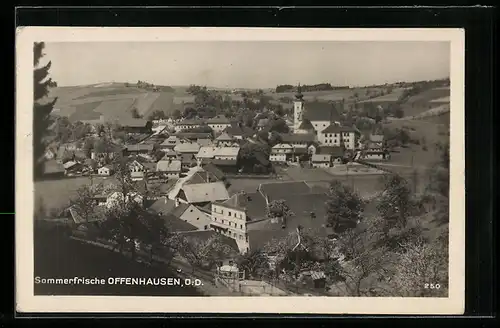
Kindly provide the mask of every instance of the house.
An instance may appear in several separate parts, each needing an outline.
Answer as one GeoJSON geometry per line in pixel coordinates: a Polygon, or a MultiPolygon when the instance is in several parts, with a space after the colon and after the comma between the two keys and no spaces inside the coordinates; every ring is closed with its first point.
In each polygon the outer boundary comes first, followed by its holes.
{"type": "Polygon", "coordinates": [[[227,133],[228,132],[224,132],[216,138],[215,142],[217,147],[239,147],[239,144],[235,138],[227,133]]]}
{"type": "Polygon", "coordinates": [[[118,122],[124,131],[128,133],[152,133],[152,122],[147,120],[141,119],[130,118],[125,120],[122,119],[118,122]]]}
{"type": "Polygon", "coordinates": [[[216,201],[229,199],[229,195],[226,187],[223,182],[219,181],[219,182],[196,184],[183,185],[175,197],[177,204],[184,203],[188,203],[196,205],[201,207],[209,203],[216,201]]]}
{"type": "Polygon", "coordinates": [[[366,160],[384,161],[390,159],[390,155],[387,151],[382,148],[375,148],[375,146],[372,146],[372,148],[365,150],[361,151],[361,153],[360,158],[366,160]]]}
{"type": "Polygon", "coordinates": [[[187,170],[195,166],[196,166],[197,163],[195,158],[193,154],[187,153],[181,155],[181,166],[182,170],[187,170]]]}
{"type": "Polygon", "coordinates": [[[332,160],[332,156],[328,154],[316,154],[311,156],[311,163],[312,167],[317,168],[324,168],[331,167],[332,160]]]}
{"type": "Polygon", "coordinates": [[[198,153],[200,148],[200,146],[196,143],[186,142],[178,144],[174,147],[174,151],[175,151],[180,154],[189,154],[194,155],[198,153]]]}
{"type": "Polygon", "coordinates": [[[168,158],[163,158],[163,159],[157,162],[156,165],[156,171],[161,173],[169,178],[173,178],[177,179],[180,177],[181,169],[182,163],[181,165],[181,160],[179,160],[168,158]]]}
{"type": "Polygon", "coordinates": [[[204,121],[203,120],[195,119],[185,119],[187,120],[182,120],[176,123],[174,127],[174,128],[176,132],[187,130],[189,130],[200,127],[204,124],[204,121]]]}
{"type": "Polygon", "coordinates": [[[163,218],[165,225],[169,232],[180,233],[184,233],[182,234],[189,232],[198,231],[199,229],[195,226],[185,221],[171,213],[166,213],[168,214],[159,215],[162,220],[163,218]]]}
{"type": "Polygon", "coordinates": [[[179,154],[173,150],[172,149],[168,149],[165,151],[164,158],[171,159],[177,159],[179,156],[179,154]]]}
{"type": "Polygon", "coordinates": [[[207,124],[212,130],[216,132],[220,132],[227,128],[231,126],[231,124],[230,120],[223,115],[218,115],[214,117],[207,120],[207,124]]]}
{"type": "Polygon", "coordinates": [[[331,146],[343,146],[347,149],[354,150],[356,147],[356,134],[354,129],[350,127],[344,127],[337,124],[333,123],[325,129],[320,132],[318,136],[318,140],[322,145],[331,146]]]}
{"type": "Polygon", "coordinates": [[[239,153],[240,148],[238,147],[222,147],[216,149],[214,155],[214,159],[219,160],[236,161],[239,153]]]}
{"type": "Polygon", "coordinates": [[[240,253],[246,253],[249,249],[249,242],[247,232],[247,223],[259,219],[265,218],[267,205],[263,196],[259,193],[251,193],[241,192],[235,194],[225,201],[217,201],[212,203],[211,208],[211,217],[212,219],[211,226],[213,230],[235,240],[240,253]]]}
{"type": "Polygon", "coordinates": [[[168,149],[172,149],[177,145],[181,143],[180,139],[176,136],[170,136],[162,142],[159,146],[159,149],[164,150],[168,149]]]}
{"type": "Polygon", "coordinates": [[[293,152],[293,146],[289,144],[281,143],[272,147],[269,160],[274,163],[283,163],[287,162],[287,160],[293,152]]]}
{"type": "Polygon", "coordinates": [[[109,176],[113,174],[113,168],[111,166],[108,165],[98,168],[98,174],[102,176],[109,176]]]}
{"type": "Polygon", "coordinates": [[[280,137],[283,143],[285,143],[289,144],[293,146],[308,146],[312,144],[316,141],[317,138],[315,134],[307,133],[303,133],[301,134],[280,134],[280,137]]]}
{"type": "Polygon", "coordinates": [[[131,155],[148,154],[154,151],[155,149],[155,145],[153,144],[135,144],[131,145],[126,145],[124,154],[127,156],[131,155]]]}
{"type": "Polygon", "coordinates": [[[166,196],[162,196],[157,199],[148,206],[147,211],[153,214],[161,215],[165,215],[172,212],[176,206],[175,205],[175,201],[170,199],[166,196]]]}
{"type": "Polygon", "coordinates": [[[218,149],[217,147],[210,146],[208,147],[200,147],[199,151],[195,156],[196,159],[198,160],[209,159],[213,159],[218,149]]]}
{"type": "Polygon", "coordinates": [[[83,169],[83,165],[81,163],[74,161],[68,161],[63,164],[64,170],[64,174],[68,176],[72,176],[81,174],[83,169]]]}
{"type": "Polygon", "coordinates": [[[320,146],[318,150],[318,154],[329,155],[331,156],[332,164],[341,164],[343,160],[345,153],[344,149],[342,147],[334,146],[320,146]]]}
{"type": "Polygon", "coordinates": [[[255,132],[252,128],[245,126],[240,122],[236,123],[231,123],[230,127],[229,127],[222,131],[233,137],[237,140],[242,140],[252,136],[256,133],[255,132]]]}
{"type": "Polygon", "coordinates": [[[211,140],[212,136],[212,134],[211,133],[193,132],[179,132],[175,134],[177,135],[175,136],[181,139],[187,140],[191,142],[197,142],[198,139],[207,139],[211,140]]]}
{"type": "Polygon", "coordinates": [[[382,135],[378,135],[370,134],[369,139],[370,142],[375,145],[381,148],[384,146],[384,136],[382,135]]]}
{"type": "Polygon", "coordinates": [[[129,163],[128,164],[128,168],[130,172],[132,181],[136,181],[142,180],[146,177],[146,172],[147,172],[151,171],[144,164],[137,160],[134,160],[129,163]]]}
{"type": "Polygon", "coordinates": [[[212,220],[211,220],[210,216],[205,213],[195,206],[191,204],[181,203],[176,207],[172,210],[171,214],[183,221],[188,223],[194,226],[198,230],[211,230],[210,224],[212,220]]]}
{"type": "Polygon", "coordinates": [[[49,177],[58,178],[63,177],[65,174],[65,167],[60,163],[53,159],[52,160],[48,160],[43,163],[43,167],[44,167],[43,171],[45,176],[49,177]]]}

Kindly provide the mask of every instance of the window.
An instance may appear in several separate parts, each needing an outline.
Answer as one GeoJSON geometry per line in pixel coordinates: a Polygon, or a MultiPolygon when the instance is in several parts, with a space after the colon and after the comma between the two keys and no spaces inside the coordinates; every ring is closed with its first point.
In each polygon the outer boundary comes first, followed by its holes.
{"type": "Polygon", "coordinates": [[[207,230],[208,229],[208,225],[205,225],[204,228],[204,230],[207,230]]]}
{"type": "Polygon", "coordinates": [[[222,220],[222,224],[226,223],[225,222],[225,220],[222,220]]]}
{"type": "Polygon", "coordinates": [[[199,220],[199,218],[195,219],[198,220],[199,220]]]}
{"type": "Polygon", "coordinates": [[[243,225],[240,225],[240,229],[243,229],[243,225]]]}
{"type": "Polygon", "coordinates": [[[228,215],[229,216],[231,216],[231,212],[229,210],[228,215]]]}
{"type": "Polygon", "coordinates": [[[193,212],[193,209],[191,209],[190,212],[193,212]]]}
{"type": "Polygon", "coordinates": [[[239,239],[242,240],[243,240],[243,236],[241,235],[239,235],[239,239]]]}

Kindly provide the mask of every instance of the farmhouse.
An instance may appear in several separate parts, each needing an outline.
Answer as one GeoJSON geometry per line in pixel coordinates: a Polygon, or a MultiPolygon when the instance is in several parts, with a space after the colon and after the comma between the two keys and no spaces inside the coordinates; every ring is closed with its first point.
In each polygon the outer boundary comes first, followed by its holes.
{"type": "Polygon", "coordinates": [[[163,159],[157,162],[156,165],[156,171],[159,172],[163,173],[165,175],[169,178],[174,178],[178,179],[180,177],[181,169],[181,161],[179,160],[174,160],[170,158],[163,158],[163,159]]]}
{"type": "Polygon", "coordinates": [[[212,128],[212,130],[216,132],[220,132],[227,128],[231,126],[231,124],[230,120],[223,115],[218,115],[214,117],[207,120],[207,123],[210,128],[212,128]]]}
{"type": "Polygon", "coordinates": [[[126,156],[132,155],[147,154],[153,152],[155,148],[155,144],[134,144],[132,145],[127,145],[125,148],[125,152],[124,152],[126,156]]]}
{"type": "Polygon", "coordinates": [[[83,165],[78,162],[74,161],[68,161],[63,164],[65,175],[70,176],[81,174],[81,173],[83,169],[83,165]]]}
{"type": "Polygon", "coordinates": [[[218,149],[219,148],[215,147],[211,146],[213,147],[202,147],[200,148],[198,153],[195,156],[197,160],[210,159],[214,158],[215,155],[218,149]]]}
{"type": "Polygon", "coordinates": [[[318,154],[326,155],[330,155],[331,157],[332,164],[341,164],[344,157],[344,150],[342,147],[334,146],[321,146],[318,150],[318,154]]]}
{"type": "Polygon", "coordinates": [[[202,207],[212,202],[216,201],[229,199],[229,195],[226,187],[223,182],[219,181],[219,182],[206,183],[198,184],[191,184],[183,185],[175,197],[177,204],[183,203],[187,203],[202,207]]]}
{"type": "Polygon", "coordinates": [[[186,143],[181,143],[177,145],[174,147],[174,151],[182,155],[183,154],[189,154],[193,155],[198,153],[200,148],[200,147],[197,143],[185,142],[186,143]]]}
{"type": "Polygon", "coordinates": [[[196,166],[196,160],[193,154],[189,153],[185,153],[181,155],[181,166],[182,170],[187,170],[192,167],[196,166]]]}
{"type": "Polygon", "coordinates": [[[293,150],[293,146],[289,144],[278,144],[272,147],[270,155],[269,160],[274,163],[285,163],[287,160],[287,154],[292,154],[293,150]]]}
{"type": "Polygon", "coordinates": [[[131,119],[121,120],[118,122],[125,132],[130,133],[148,133],[148,134],[152,132],[152,122],[147,120],[130,118],[131,119]]]}
{"type": "Polygon", "coordinates": [[[236,161],[240,148],[238,147],[223,147],[215,149],[214,158],[217,160],[219,160],[236,161]]]}
{"type": "Polygon", "coordinates": [[[210,226],[211,220],[209,216],[195,206],[191,204],[181,203],[176,207],[172,210],[171,214],[179,219],[192,225],[198,230],[210,230],[210,226]]]}
{"type": "Polygon", "coordinates": [[[129,163],[128,164],[128,168],[130,172],[132,181],[136,181],[143,180],[145,176],[146,172],[150,171],[145,165],[137,160],[134,160],[129,163]]]}
{"type": "Polygon", "coordinates": [[[159,146],[159,149],[163,150],[168,149],[172,149],[177,145],[181,143],[180,139],[178,137],[174,136],[170,136],[162,142],[159,146]]]}
{"type": "Polygon", "coordinates": [[[215,139],[217,147],[239,147],[239,145],[235,138],[227,133],[228,132],[223,132],[223,133],[215,139]]]}
{"type": "Polygon", "coordinates": [[[111,166],[107,165],[106,166],[100,167],[98,170],[98,174],[102,176],[109,176],[113,174],[113,170],[111,166]]]}
{"type": "Polygon", "coordinates": [[[332,160],[332,156],[328,154],[316,154],[311,156],[311,163],[312,167],[317,168],[324,168],[331,167],[332,160]]]}
{"type": "Polygon", "coordinates": [[[200,127],[204,124],[204,121],[203,120],[195,119],[186,119],[176,123],[174,128],[176,132],[187,130],[189,130],[200,127]]]}

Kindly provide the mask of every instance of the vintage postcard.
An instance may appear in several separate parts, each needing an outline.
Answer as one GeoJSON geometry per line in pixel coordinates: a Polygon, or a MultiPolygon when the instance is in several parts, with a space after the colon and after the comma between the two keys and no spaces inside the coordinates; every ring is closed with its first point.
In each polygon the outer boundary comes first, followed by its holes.
{"type": "Polygon", "coordinates": [[[464,312],[465,270],[464,103],[464,31],[459,29],[306,29],[222,28],[126,28],[18,27],[16,37],[16,301],[18,312],[266,313],[315,314],[460,314],[464,312]]]}

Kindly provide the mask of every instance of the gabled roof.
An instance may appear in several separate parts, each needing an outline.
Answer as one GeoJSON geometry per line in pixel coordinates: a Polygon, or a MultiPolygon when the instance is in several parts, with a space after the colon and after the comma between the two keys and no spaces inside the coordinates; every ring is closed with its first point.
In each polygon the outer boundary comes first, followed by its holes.
{"type": "Polygon", "coordinates": [[[172,209],[171,214],[172,214],[177,217],[180,218],[185,211],[191,206],[193,206],[190,204],[180,203],[180,204],[172,209]]]}
{"type": "Polygon", "coordinates": [[[154,149],[154,144],[134,144],[132,145],[128,145],[127,144],[126,149],[128,152],[141,151],[153,151],[154,149]]]}
{"type": "Polygon", "coordinates": [[[334,146],[322,146],[318,148],[318,154],[328,154],[333,156],[334,157],[340,157],[344,156],[344,151],[342,147],[334,146]]]}
{"type": "Polygon", "coordinates": [[[314,127],[311,122],[307,119],[306,119],[302,121],[298,128],[298,129],[303,130],[309,130],[314,129],[314,127]]]}
{"type": "Polygon", "coordinates": [[[340,126],[334,123],[331,124],[325,129],[320,132],[323,133],[334,133],[351,132],[355,132],[355,130],[351,127],[340,126]]]}
{"type": "Polygon", "coordinates": [[[272,147],[272,149],[292,149],[293,147],[292,145],[285,143],[279,143],[272,147]]]}
{"type": "Polygon", "coordinates": [[[249,127],[245,126],[240,123],[232,123],[231,126],[226,128],[223,132],[225,132],[232,136],[240,136],[244,138],[249,137],[255,134],[255,131],[249,127]]]}
{"type": "Polygon", "coordinates": [[[78,165],[78,163],[74,161],[69,161],[63,164],[64,169],[68,169],[73,167],[77,165],[78,165]]]}
{"type": "Polygon", "coordinates": [[[165,225],[170,232],[187,232],[194,231],[198,230],[198,228],[191,224],[182,220],[178,217],[174,215],[171,213],[162,216],[162,218],[165,221],[165,225]]]}
{"type": "Polygon", "coordinates": [[[168,213],[171,213],[172,211],[175,207],[175,201],[169,199],[165,197],[162,197],[154,202],[148,209],[151,212],[156,213],[160,213],[164,215],[168,213]]]}
{"type": "Polygon", "coordinates": [[[214,117],[207,120],[207,124],[230,124],[230,120],[223,115],[218,115],[214,117]]]}
{"type": "Polygon", "coordinates": [[[211,135],[210,133],[198,132],[179,132],[175,134],[178,138],[185,139],[193,140],[204,139],[211,139],[211,135]]]}
{"type": "Polygon", "coordinates": [[[196,156],[198,158],[213,158],[215,155],[217,151],[217,148],[212,146],[213,147],[210,146],[206,147],[200,147],[200,148],[196,156]]]}
{"type": "Polygon", "coordinates": [[[330,162],[332,156],[328,154],[313,154],[311,158],[312,162],[330,162]]]}
{"type": "Polygon", "coordinates": [[[196,153],[199,151],[200,147],[197,143],[190,143],[186,142],[186,143],[177,144],[174,148],[175,151],[181,153],[185,152],[196,153]]]}
{"type": "Polygon", "coordinates": [[[230,136],[227,132],[223,132],[223,133],[215,139],[218,141],[233,141],[235,140],[234,137],[230,136]]]}
{"type": "Polygon", "coordinates": [[[179,160],[172,160],[166,159],[168,160],[160,160],[160,161],[156,163],[156,171],[165,172],[180,172],[181,170],[181,161],[179,160]]]}
{"type": "Polygon", "coordinates": [[[302,134],[280,134],[281,140],[286,143],[301,142],[306,142],[306,143],[315,141],[316,140],[316,136],[314,134],[310,133],[306,133],[302,134]]]}
{"type": "Polygon", "coordinates": [[[182,120],[176,123],[176,125],[200,125],[204,123],[204,121],[199,119],[184,119],[186,120],[182,120]]]}
{"type": "Polygon", "coordinates": [[[276,200],[280,199],[288,195],[293,194],[303,194],[311,192],[311,187],[307,183],[303,181],[292,181],[290,182],[284,182],[264,183],[259,186],[259,191],[265,196],[267,196],[269,201],[276,200]]]}
{"type": "Polygon", "coordinates": [[[225,176],[225,174],[218,168],[214,165],[210,163],[205,165],[201,168],[205,171],[208,172],[213,175],[219,180],[222,180],[225,176]]]}
{"type": "Polygon", "coordinates": [[[304,107],[305,107],[304,117],[308,119],[312,122],[313,121],[327,121],[331,122],[340,121],[341,117],[340,113],[337,110],[332,103],[318,102],[308,102],[310,103],[305,103],[304,107]]]}
{"type": "Polygon", "coordinates": [[[235,194],[225,201],[216,203],[230,208],[246,211],[247,216],[249,220],[257,220],[262,219],[266,217],[267,207],[266,201],[264,197],[259,192],[249,193],[244,192],[240,192],[235,194]]]}
{"type": "Polygon", "coordinates": [[[214,183],[192,184],[184,185],[181,189],[184,193],[187,201],[190,203],[194,203],[211,202],[219,200],[225,200],[229,198],[228,192],[223,182],[212,182],[214,183]]]}
{"type": "Polygon", "coordinates": [[[219,148],[216,148],[214,155],[215,156],[237,156],[240,150],[240,148],[238,147],[223,147],[219,148]]]}

